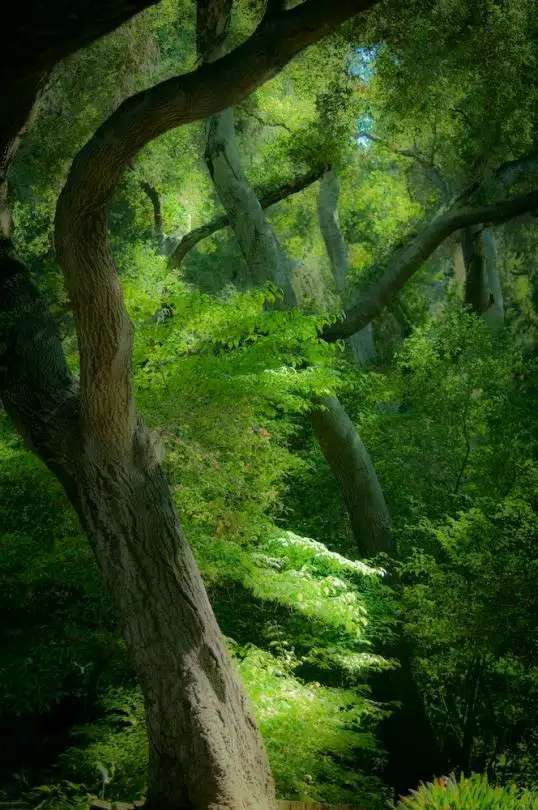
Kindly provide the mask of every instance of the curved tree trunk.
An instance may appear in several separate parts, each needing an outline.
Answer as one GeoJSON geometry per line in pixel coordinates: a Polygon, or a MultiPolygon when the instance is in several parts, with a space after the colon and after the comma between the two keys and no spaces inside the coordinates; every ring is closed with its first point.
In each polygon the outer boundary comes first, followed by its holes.
{"type": "Polygon", "coordinates": [[[354,537],[362,554],[369,556],[381,552],[393,554],[393,544],[390,518],[382,490],[370,457],[346,411],[336,397],[327,397],[322,399],[320,408],[311,412],[311,422],[324,456],[339,484],[350,520],[354,537]]]}
{"type": "Polygon", "coordinates": [[[239,807],[268,810],[274,807],[274,788],[263,744],[233,664],[227,652],[195,562],[175,514],[168,483],[161,468],[152,435],[138,420],[129,446],[123,453],[89,428],[77,386],[67,368],[55,326],[21,264],[12,258],[0,279],[0,317],[2,328],[2,370],[0,388],[3,404],[27,444],[38,454],[61,482],[80,519],[95,554],[105,584],[116,605],[128,651],[143,692],[150,749],[148,807],[157,810],[176,810],[239,807]]]}
{"type": "MultiPolygon", "coordinates": [[[[206,161],[217,192],[225,209],[243,255],[257,283],[271,281],[283,289],[285,305],[292,307],[298,304],[291,280],[294,265],[283,249],[266,217],[254,191],[243,173],[235,139],[233,110],[229,109],[207,121],[206,161]]],[[[335,396],[324,400],[311,413],[311,422],[322,452],[340,487],[358,550],[365,557],[379,552],[390,552],[392,545],[389,515],[377,477],[368,453],[343,407],[335,396]]],[[[336,250],[342,250],[338,240],[329,240],[336,250]]]]}

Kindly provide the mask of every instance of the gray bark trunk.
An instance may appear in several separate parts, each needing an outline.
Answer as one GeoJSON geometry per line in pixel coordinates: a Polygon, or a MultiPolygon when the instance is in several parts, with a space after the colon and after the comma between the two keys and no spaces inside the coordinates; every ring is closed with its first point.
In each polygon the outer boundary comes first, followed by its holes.
{"type": "Polygon", "coordinates": [[[212,179],[222,204],[226,211],[253,280],[257,284],[265,284],[270,281],[283,291],[285,305],[290,306],[297,306],[297,298],[292,282],[294,265],[281,247],[254,191],[243,172],[240,158],[235,139],[233,109],[227,109],[222,113],[209,119],[207,125],[207,144],[205,158],[212,179]]]}
{"type": "Polygon", "coordinates": [[[504,320],[504,304],[497,257],[495,239],[490,228],[466,228],[462,235],[462,245],[465,268],[465,302],[475,314],[482,316],[492,329],[497,329],[502,327],[504,320]]]}
{"type": "MultiPolygon", "coordinates": [[[[206,159],[215,187],[226,212],[248,266],[257,283],[272,281],[284,290],[284,301],[287,306],[296,306],[297,298],[291,282],[293,264],[281,246],[241,168],[241,163],[235,140],[233,113],[230,109],[208,121],[206,159]]],[[[389,515],[374,468],[366,450],[340,402],[333,397],[321,402],[319,407],[312,410],[311,418],[313,427],[323,453],[339,484],[358,550],[363,555],[389,551],[392,547],[389,515]]]]}
{"type": "MultiPolygon", "coordinates": [[[[342,234],[338,220],[339,182],[334,170],[328,169],[321,179],[318,200],[318,217],[320,229],[329,258],[337,292],[344,301],[347,289],[348,263],[348,255],[347,246],[342,234]]],[[[372,323],[370,322],[363,328],[349,337],[346,341],[350,350],[359,366],[364,367],[374,362],[376,357],[372,323]]]]}
{"type": "Polygon", "coordinates": [[[325,457],[340,486],[347,511],[358,548],[363,555],[370,556],[383,551],[391,556],[394,552],[390,518],[382,490],[371,459],[355,427],[337,397],[326,397],[321,402],[322,407],[311,412],[311,420],[313,429],[325,457]]]}

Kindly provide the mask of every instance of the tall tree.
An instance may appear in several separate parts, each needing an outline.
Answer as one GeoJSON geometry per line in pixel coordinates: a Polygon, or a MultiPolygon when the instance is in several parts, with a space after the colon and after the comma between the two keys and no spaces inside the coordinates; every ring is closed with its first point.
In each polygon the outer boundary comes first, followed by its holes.
{"type": "MultiPolygon", "coordinates": [[[[288,12],[271,8],[254,34],[236,50],[211,65],[161,83],[128,99],[99,129],[75,159],[57,206],[55,245],[72,304],[79,345],[80,381],[74,380],[67,366],[55,326],[7,239],[3,239],[0,284],[1,360],[0,391],[3,403],[23,438],[61,481],[91,542],[105,583],[116,603],[126,643],[143,691],[150,746],[148,807],[169,810],[173,808],[273,807],[274,787],[260,736],[216,622],[199,573],[175,513],[157,442],[136,412],[131,381],[132,328],[123,303],[121,287],[107,237],[107,210],[112,196],[125,170],[142,146],[168,130],[202,118],[240,100],[283,67],[297,53],[373,3],[359,0],[309,1],[288,12]]],[[[25,103],[17,107],[15,90],[8,97],[4,168],[12,157],[16,140],[47,71],[58,59],[97,36],[125,19],[143,4],[115,4],[113,8],[87,9],[80,21],[40,18],[42,42],[48,61],[30,73],[25,103]]],[[[198,8],[210,27],[222,4],[203,0],[198,8]]]]}

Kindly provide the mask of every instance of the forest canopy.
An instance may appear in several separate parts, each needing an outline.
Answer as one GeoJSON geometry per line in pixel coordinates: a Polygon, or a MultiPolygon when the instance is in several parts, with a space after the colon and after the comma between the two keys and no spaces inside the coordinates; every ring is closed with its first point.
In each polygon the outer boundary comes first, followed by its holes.
{"type": "Polygon", "coordinates": [[[538,332],[538,17],[534,0],[125,0],[41,4],[24,0],[2,32],[0,147],[0,737],[0,806],[80,810],[140,801],[147,810],[275,810],[277,799],[359,808],[538,809],[538,486],[536,405],[538,332]]]}

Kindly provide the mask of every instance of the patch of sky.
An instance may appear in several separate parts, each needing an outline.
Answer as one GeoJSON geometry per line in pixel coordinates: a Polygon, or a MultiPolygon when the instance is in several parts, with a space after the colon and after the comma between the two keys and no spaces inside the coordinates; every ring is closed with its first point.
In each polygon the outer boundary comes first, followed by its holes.
{"type": "Polygon", "coordinates": [[[352,57],[349,68],[352,75],[360,79],[364,82],[368,82],[372,77],[374,72],[375,60],[379,50],[377,45],[372,47],[362,47],[356,48],[352,57]]]}
{"type": "MultiPolygon", "coordinates": [[[[367,84],[371,79],[375,70],[375,62],[379,49],[376,45],[372,47],[362,47],[356,48],[352,57],[349,69],[352,76],[367,84]]],[[[372,145],[367,135],[373,131],[374,123],[372,116],[365,112],[357,121],[356,143],[362,147],[367,148],[372,145]]]]}

